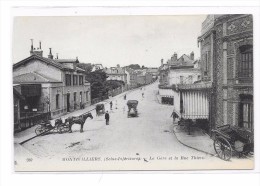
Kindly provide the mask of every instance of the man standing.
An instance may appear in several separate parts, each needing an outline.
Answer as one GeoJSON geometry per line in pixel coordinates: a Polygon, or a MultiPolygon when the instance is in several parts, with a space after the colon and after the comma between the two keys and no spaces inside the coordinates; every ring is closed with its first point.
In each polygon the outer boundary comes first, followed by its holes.
{"type": "Polygon", "coordinates": [[[109,117],[110,117],[108,112],[108,110],[105,114],[106,125],[109,125],[109,117]]]}
{"type": "Polygon", "coordinates": [[[172,111],[171,117],[173,117],[173,123],[175,123],[175,120],[179,117],[175,110],[175,108],[173,108],[173,113],[172,111]]]}
{"type": "Polygon", "coordinates": [[[112,110],[112,109],[113,104],[111,100],[110,105],[110,110],[112,110]]]}

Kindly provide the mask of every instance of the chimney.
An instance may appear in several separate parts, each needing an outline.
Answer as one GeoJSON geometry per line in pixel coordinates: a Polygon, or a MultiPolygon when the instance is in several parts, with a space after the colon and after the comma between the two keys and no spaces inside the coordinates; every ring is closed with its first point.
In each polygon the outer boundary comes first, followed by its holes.
{"type": "Polygon", "coordinates": [[[53,57],[52,52],[50,47],[49,50],[50,48],[50,52],[48,56],[49,59],[53,59],[53,57]]]}
{"type": "Polygon", "coordinates": [[[39,49],[41,49],[41,41],[39,41],[39,49]]]}
{"type": "Polygon", "coordinates": [[[56,53],[56,59],[58,59],[58,53],[56,53]]]}
{"type": "Polygon", "coordinates": [[[31,44],[30,55],[31,57],[34,53],[33,52],[33,39],[29,39],[31,40],[31,44]]]}
{"type": "Polygon", "coordinates": [[[163,66],[163,63],[164,59],[161,59],[161,66],[163,66]]]}
{"type": "Polygon", "coordinates": [[[193,60],[194,60],[194,54],[193,50],[190,54],[190,59],[193,60]]]}
{"type": "Polygon", "coordinates": [[[31,39],[31,51],[33,51],[33,39],[31,39]]]}
{"type": "Polygon", "coordinates": [[[33,56],[31,55],[36,55],[42,57],[43,53],[43,51],[41,49],[41,41],[40,44],[39,48],[34,48],[33,43],[33,39],[31,39],[31,46],[30,55],[33,56]]]}
{"type": "Polygon", "coordinates": [[[76,63],[79,63],[78,57],[76,57],[76,63]]]}
{"type": "Polygon", "coordinates": [[[120,68],[120,66],[121,65],[117,64],[117,68],[120,68]]]}
{"type": "Polygon", "coordinates": [[[173,57],[174,61],[178,60],[177,59],[177,53],[175,51],[173,57]]]}

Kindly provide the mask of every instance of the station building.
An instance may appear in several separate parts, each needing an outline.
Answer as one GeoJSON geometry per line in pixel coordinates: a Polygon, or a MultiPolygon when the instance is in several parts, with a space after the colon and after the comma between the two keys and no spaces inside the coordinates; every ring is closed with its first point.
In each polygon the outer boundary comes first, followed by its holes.
{"type": "Polygon", "coordinates": [[[41,49],[41,42],[39,48],[35,49],[32,43],[29,57],[18,62],[13,65],[13,83],[17,86],[19,86],[20,93],[23,98],[20,102],[19,106],[20,116],[20,128],[26,128],[31,126],[43,119],[50,118],[55,118],[72,111],[85,108],[91,104],[90,93],[90,83],[85,80],[85,71],[77,66],[79,62],[78,59],[58,59],[58,55],[54,60],[51,49],[47,58],[43,56],[43,52],[41,49]]]}

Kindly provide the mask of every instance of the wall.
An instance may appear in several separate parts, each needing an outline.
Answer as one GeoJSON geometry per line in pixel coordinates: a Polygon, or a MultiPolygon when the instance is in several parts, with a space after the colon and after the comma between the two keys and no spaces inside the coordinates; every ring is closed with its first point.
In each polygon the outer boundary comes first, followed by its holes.
{"type": "Polygon", "coordinates": [[[214,67],[214,78],[215,90],[214,88],[215,96],[214,103],[215,107],[214,122],[217,126],[225,124],[238,125],[239,113],[239,105],[240,101],[239,96],[241,94],[246,94],[253,95],[253,78],[243,81],[238,77],[239,55],[239,47],[248,44],[253,45],[253,21],[251,15],[232,15],[223,17],[217,23],[215,27],[216,33],[216,44],[215,42],[216,53],[214,67]]]}
{"type": "Polygon", "coordinates": [[[17,76],[23,74],[33,72],[38,72],[41,74],[45,75],[50,78],[54,79],[58,81],[62,81],[62,71],[59,69],[51,65],[47,65],[47,64],[41,61],[36,59],[37,60],[32,60],[24,65],[21,66],[13,70],[13,76],[17,76]]]}
{"type": "Polygon", "coordinates": [[[145,85],[146,81],[145,80],[145,76],[137,75],[136,81],[137,79],[137,85],[145,85]]]}
{"type": "Polygon", "coordinates": [[[198,76],[201,75],[200,71],[197,69],[191,68],[193,69],[171,69],[168,76],[169,80],[169,85],[178,84],[180,84],[180,76],[183,76],[184,82],[184,84],[188,84],[189,83],[188,78],[191,74],[193,78],[192,79],[192,83],[193,83],[198,80],[198,76]]]}
{"type": "Polygon", "coordinates": [[[211,33],[205,37],[201,42],[201,68],[202,80],[204,81],[208,81],[213,80],[212,77],[212,70],[213,66],[212,65],[214,53],[213,46],[213,33],[211,33]],[[208,56],[208,69],[206,72],[206,53],[208,56]],[[207,75],[206,73],[207,71],[207,75]]]}
{"type": "Polygon", "coordinates": [[[146,84],[150,84],[153,80],[153,78],[152,74],[148,73],[146,73],[145,76],[145,80],[146,84]]]}

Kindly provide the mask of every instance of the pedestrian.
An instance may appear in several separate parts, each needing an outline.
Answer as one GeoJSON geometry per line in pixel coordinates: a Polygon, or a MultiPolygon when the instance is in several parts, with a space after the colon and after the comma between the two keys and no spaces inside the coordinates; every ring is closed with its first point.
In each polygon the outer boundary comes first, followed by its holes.
{"type": "Polygon", "coordinates": [[[142,93],[142,97],[144,97],[144,93],[142,93]]]}
{"type": "Polygon", "coordinates": [[[108,112],[108,110],[105,114],[106,125],[109,125],[109,119],[110,117],[108,112]]]}
{"type": "Polygon", "coordinates": [[[110,105],[110,110],[112,110],[112,109],[113,104],[111,100],[110,105]]]}
{"type": "Polygon", "coordinates": [[[175,110],[175,108],[173,108],[173,113],[172,111],[171,117],[173,117],[173,123],[175,123],[175,119],[179,117],[175,110]]]}

